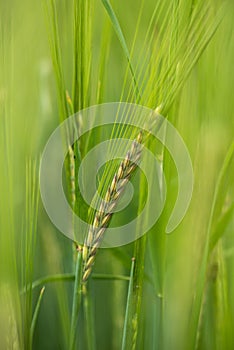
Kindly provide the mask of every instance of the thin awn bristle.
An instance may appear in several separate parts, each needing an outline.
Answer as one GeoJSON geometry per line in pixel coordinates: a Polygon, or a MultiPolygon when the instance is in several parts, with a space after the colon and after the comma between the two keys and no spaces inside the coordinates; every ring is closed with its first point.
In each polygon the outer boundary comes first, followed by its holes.
{"type": "Polygon", "coordinates": [[[92,270],[92,266],[94,262],[97,251],[101,244],[104,234],[110,223],[111,219],[113,215],[113,211],[116,207],[119,199],[134,172],[137,167],[137,162],[140,160],[142,148],[141,147],[143,136],[141,130],[137,137],[133,142],[130,149],[127,153],[125,158],[121,162],[117,171],[114,176],[112,181],[108,189],[104,198],[104,202],[102,202],[98,210],[95,215],[92,226],[89,230],[87,237],[84,243],[83,250],[84,270],[82,279],[84,283],[88,278],[92,270]]]}

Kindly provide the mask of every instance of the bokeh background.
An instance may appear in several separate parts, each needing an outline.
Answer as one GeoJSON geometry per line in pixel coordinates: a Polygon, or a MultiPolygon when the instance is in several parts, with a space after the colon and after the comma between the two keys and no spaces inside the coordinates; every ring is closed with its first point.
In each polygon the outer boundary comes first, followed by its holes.
{"type": "MultiPolygon", "coordinates": [[[[233,97],[234,75],[233,65],[234,49],[234,3],[230,0],[225,3],[224,17],[215,34],[184,83],[176,100],[167,112],[167,116],[183,137],[191,156],[195,178],[193,198],[187,214],[178,228],[170,235],[165,235],[165,227],[177,190],[177,175],[173,162],[168,159],[166,169],[168,191],[166,207],[160,219],[147,235],[145,255],[145,271],[137,345],[137,349],[195,349],[195,342],[198,349],[234,349],[233,329],[234,323],[234,231],[233,199],[234,189],[233,141],[234,131],[234,101],[233,97]],[[200,275],[208,248],[209,249],[201,306],[195,296],[200,287],[200,275]],[[198,312],[199,324],[195,328],[193,320],[198,312]]],[[[56,91],[56,82],[50,50],[46,11],[42,1],[6,1],[0,0],[0,248],[0,327],[1,349],[13,349],[30,348],[27,342],[33,313],[43,284],[34,288],[25,298],[24,288],[25,284],[47,275],[74,273],[74,246],[70,240],[57,231],[49,219],[41,203],[38,191],[38,176],[40,156],[50,134],[59,123],[59,103],[56,91]]],[[[90,54],[92,58],[89,105],[102,102],[110,102],[129,99],[127,89],[123,90],[123,84],[128,63],[118,39],[101,1],[94,0],[90,17],[92,24],[92,42],[90,54]],[[102,86],[98,96],[98,80],[102,86]]],[[[123,280],[91,279],[90,292],[94,317],[95,343],[96,349],[120,349],[125,315],[128,282],[123,280]]],[[[73,280],[46,283],[33,337],[33,349],[67,349],[70,329],[71,306],[73,293],[73,280]]],[[[135,48],[132,58],[133,65],[141,64],[140,54],[152,14],[158,1],[131,0],[127,1],[113,0],[112,4],[130,49],[138,26],[135,48]],[[137,21],[141,12],[139,26],[137,21]]],[[[56,0],[63,72],[67,91],[72,95],[73,49],[73,1],[56,0]]],[[[133,244],[124,247],[100,250],[93,270],[97,273],[129,275],[133,250],[133,244]]],[[[83,311],[81,311],[77,331],[78,343],[81,349],[90,349],[83,311]]],[[[163,0],[166,9],[171,4],[182,7],[186,2],[163,0]]],[[[158,18],[157,26],[161,26],[165,16],[165,8],[158,18]]],[[[216,6],[223,5],[223,1],[209,1],[210,5],[216,6]]],[[[127,86],[131,86],[131,74],[127,74],[127,86]]],[[[155,104],[148,102],[149,107],[157,107],[157,100],[155,104]]],[[[153,141],[152,149],[157,148],[153,141]]]]}

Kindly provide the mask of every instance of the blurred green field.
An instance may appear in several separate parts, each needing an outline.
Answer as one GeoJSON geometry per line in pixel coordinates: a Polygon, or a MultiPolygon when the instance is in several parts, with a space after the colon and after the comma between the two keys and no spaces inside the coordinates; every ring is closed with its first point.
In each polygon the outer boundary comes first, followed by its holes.
{"type": "MultiPolygon", "coordinates": [[[[0,272],[0,349],[71,349],[71,326],[76,253],[73,242],[61,234],[50,221],[40,199],[39,188],[39,171],[40,157],[47,139],[59,123],[74,112],[86,107],[105,102],[124,101],[138,103],[151,108],[162,107],[161,112],[177,129],[187,145],[194,169],[194,189],[191,204],[181,224],[169,235],[165,233],[165,228],[176,198],[178,187],[176,168],[167,151],[153,139],[147,146],[162,157],[167,183],[167,196],[164,211],[154,227],[138,241],[118,248],[102,249],[98,252],[88,284],[88,295],[83,298],[75,331],[75,349],[94,349],[221,350],[234,349],[234,155],[234,101],[233,97],[234,75],[233,65],[234,49],[234,1],[200,0],[148,0],[110,1],[124,37],[124,43],[116,31],[115,22],[103,5],[109,1],[84,0],[0,1],[0,272]],[[132,257],[136,259],[133,274],[130,279],[106,279],[97,274],[130,276],[132,257]],[[58,281],[43,281],[35,287],[32,283],[45,276],[71,274],[58,281]],[[126,57],[125,44],[131,56],[126,57]],[[128,292],[130,309],[126,308],[128,292]],[[141,91],[137,95],[136,81],[141,91]],[[69,104],[68,93],[74,105],[69,104]]],[[[132,180],[139,198],[134,208],[141,206],[146,187],[143,181],[139,189],[140,174],[132,180]]],[[[102,136],[102,129],[83,140],[85,146],[90,149],[102,136]]],[[[131,215],[131,208],[113,222],[117,224],[131,215]]],[[[107,179],[103,176],[99,186],[104,186],[107,179]]]]}

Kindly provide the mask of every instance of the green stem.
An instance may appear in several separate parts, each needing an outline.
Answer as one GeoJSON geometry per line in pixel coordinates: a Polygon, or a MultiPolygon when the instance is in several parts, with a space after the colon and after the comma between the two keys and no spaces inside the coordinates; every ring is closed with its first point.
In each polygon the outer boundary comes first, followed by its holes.
{"type": "Polygon", "coordinates": [[[131,349],[134,350],[136,347],[137,338],[138,334],[139,320],[141,309],[142,295],[144,275],[145,249],[146,251],[146,234],[139,239],[135,242],[134,255],[136,258],[136,263],[134,271],[133,294],[133,304],[132,327],[132,345],[131,349]]]}
{"type": "MultiPolygon", "coordinates": [[[[139,321],[141,309],[142,294],[143,288],[143,283],[145,274],[144,272],[145,256],[147,237],[148,236],[144,235],[135,241],[134,248],[135,265],[133,273],[133,290],[131,300],[132,298],[132,307],[131,312],[132,320],[129,333],[129,336],[131,340],[131,345],[130,349],[135,350],[136,346],[138,334],[139,321]]],[[[144,200],[144,196],[143,191],[140,192],[138,213],[140,213],[143,207],[144,200]]],[[[140,188],[144,188],[145,185],[142,176],[140,179],[140,188]]],[[[139,233],[141,229],[139,226],[139,233]]]]}
{"type": "Polygon", "coordinates": [[[135,258],[133,258],[132,261],[130,276],[130,277],[127,300],[125,317],[123,333],[122,344],[122,350],[128,349],[127,344],[127,330],[130,322],[131,316],[130,309],[130,305],[132,297],[133,289],[133,278],[135,262],[135,258]]]}
{"type": "Polygon", "coordinates": [[[82,252],[78,250],[77,257],[76,265],[75,278],[74,291],[73,295],[72,316],[71,321],[70,338],[70,342],[69,349],[72,350],[76,348],[76,331],[79,313],[81,302],[82,293],[81,286],[81,280],[82,260],[82,252]]]}
{"type": "Polygon", "coordinates": [[[96,340],[94,329],[94,325],[93,312],[91,295],[90,290],[90,283],[88,282],[89,283],[83,285],[83,289],[84,309],[84,314],[86,325],[87,345],[87,349],[90,350],[95,350],[96,348],[96,343],[95,338],[96,340]]]}

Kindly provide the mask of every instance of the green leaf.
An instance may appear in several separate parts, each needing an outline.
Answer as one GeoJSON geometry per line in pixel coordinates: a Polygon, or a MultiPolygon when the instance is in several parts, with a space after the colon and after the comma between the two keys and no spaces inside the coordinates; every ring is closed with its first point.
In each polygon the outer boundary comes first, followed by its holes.
{"type": "Polygon", "coordinates": [[[43,296],[45,291],[45,287],[43,287],[40,292],[36,306],[34,312],[30,329],[30,344],[32,349],[33,340],[33,337],[37,320],[38,318],[40,308],[43,296]]]}
{"type": "Polygon", "coordinates": [[[128,349],[127,337],[129,324],[131,320],[131,315],[130,311],[131,301],[133,291],[134,269],[135,262],[135,258],[133,258],[132,261],[130,275],[130,279],[129,283],[127,301],[126,308],[124,325],[122,343],[122,350],[128,349]]]}

